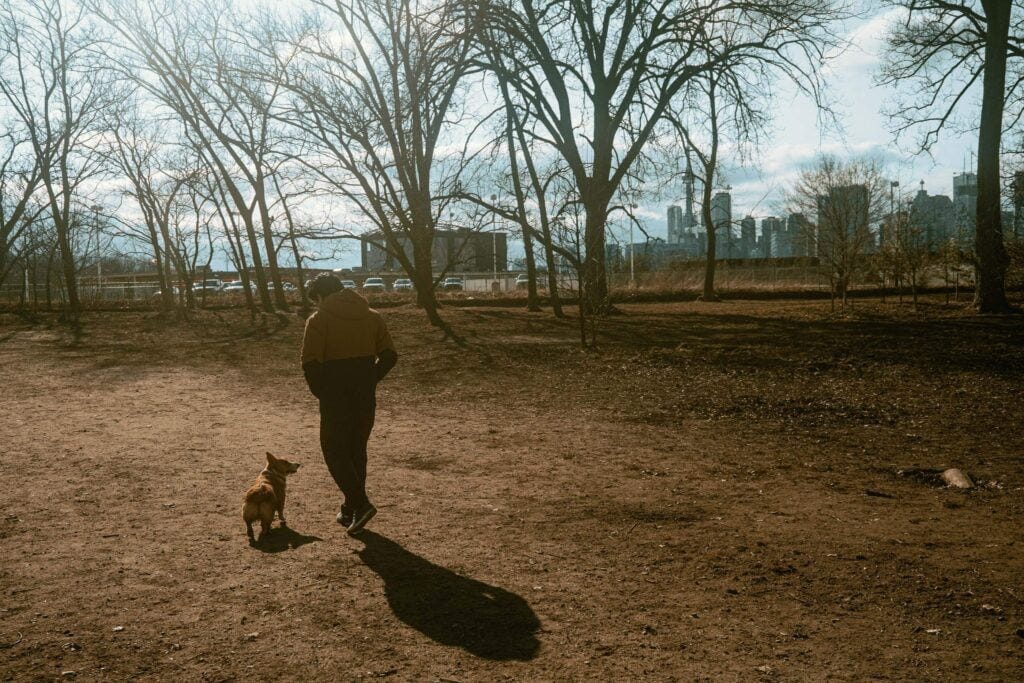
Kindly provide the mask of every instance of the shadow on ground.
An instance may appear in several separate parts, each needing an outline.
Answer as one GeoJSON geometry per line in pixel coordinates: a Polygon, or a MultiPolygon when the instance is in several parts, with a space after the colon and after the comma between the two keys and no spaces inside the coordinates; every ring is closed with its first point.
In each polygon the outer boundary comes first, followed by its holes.
{"type": "Polygon", "coordinates": [[[296,549],[306,544],[323,540],[319,537],[301,534],[290,527],[282,527],[272,529],[257,542],[252,547],[262,552],[269,553],[276,553],[291,549],[296,549]]]}
{"type": "MultiPolygon", "coordinates": [[[[1021,315],[990,316],[920,317],[910,312],[881,314],[865,306],[849,318],[818,317],[792,318],[770,312],[758,315],[723,311],[627,311],[621,315],[600,318],[597,323],[598,346],[604,349],[621,348],[629,351],[693,351],[704,363],[731,368],[786,368],[795,362],[804,364],[816,360],[830,364],[848,357],[856,361],[918,368],[930,372],[983,372],[1005,377],[1018,377],[1024,374],[1024,338],[1019,334],[1021,315]],[[969,347],[980,339],[994,351],[988,354],[972,353],[969,347]]],[[[574,341],[576,319],[562,320],[510,311],[481,309],[466,312],[476,323],[502,329],[520,325],[532,334],[574,341]]],[[[538,344],[510,345],[507,337],[479,339],[476,345],[493,347],[529,360],[537,354],[538,344]]],[[[948,311],[942,306],[922,306],[922,311],[948,311]]],[[[729,306],[728,302],[716,305],[721,309],[729,306]]],[[[694,359],[685,355],[687,364],[694,359]]]]}
{"type": "Polygon", "coordinates": [[[539,620],[524,598],[503,589],[459,575],[410,552],[396,542],[370,531],[365,531],[357,536],[366,546],[358,552],[365,564],[383,579],[385,596],[395,615],[404,622],[438,643],[462,648],[476,656],[493,660],[532,660],[538,652],[539,642],[535,635],[540,626],[539,620]]]}

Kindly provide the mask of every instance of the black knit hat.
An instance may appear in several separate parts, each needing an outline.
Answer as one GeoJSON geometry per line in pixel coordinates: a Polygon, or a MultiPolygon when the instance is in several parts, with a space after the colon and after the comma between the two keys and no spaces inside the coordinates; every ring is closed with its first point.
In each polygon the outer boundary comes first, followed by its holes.
{"type": "Polygon", "coordinates": [[[340,279],[332,273],[321,273],[306,283],[306,287],[309,298],[315,302],[333,293],[341,291],[344,289],[340,279]]]}

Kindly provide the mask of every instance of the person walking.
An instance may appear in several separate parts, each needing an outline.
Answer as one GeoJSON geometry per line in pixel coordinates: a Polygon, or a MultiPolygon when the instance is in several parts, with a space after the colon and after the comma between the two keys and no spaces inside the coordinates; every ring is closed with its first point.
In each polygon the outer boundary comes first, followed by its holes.
{"type": "Polygon", "coordinates": [[[307,319],[301,353],[302,370],[309,389],[319,401],[321,447],[328,470],[344,497],[337,519],[351,536],[363,529],[377,511],[366,494],[367,444],[375,419],[376,385],[397,363],[397,354],[383,317],[369,306],[367,301],[354,290],[346,289],[335,275],[323,272],[306,284],[310,299],[318,303],[318,310],[307,319]]]}

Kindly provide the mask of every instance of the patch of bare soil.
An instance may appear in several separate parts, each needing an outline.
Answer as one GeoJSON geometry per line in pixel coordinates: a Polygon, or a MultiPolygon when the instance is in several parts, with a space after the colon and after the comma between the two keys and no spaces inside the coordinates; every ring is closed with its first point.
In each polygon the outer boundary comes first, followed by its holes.
{"type": "Polygon", "coordinates": [[[381,512],[362,536],[353,540],[333,521],[340,499],[319,454],[316,404],[305,388],[297,363],[301,319],[251,321],[241,311],[204,312],[190,323],[168,324],[149,314],[92,314],[76,335],[57,325],[0,317],[0,464],[5,488],[0,503],[0,676],[8,680],[577,680],[1024,680],[1024,540],[1024,431],[1021,427],[1024,323],[1020,317],[980,317],[932,302],[914,314],[904,307],[858,302],[852,315],[835,318],[821,302],[628,304],[598,325],[599,349],[580,351],[575,320],[494,308],[448,308],[444,314],[464,341],[445,341],[412,306],[385,311],[400,353],[399,365],[379,387],[377,427],[371,440],[370,493],[381,512]],[[239,503],[269,450],[305,465],[289,479],[288,520],[260,549],[247,546],[239,503]],[[896,473],[909,467],[960,467],[980,484],[968,492],[896,473]]]}

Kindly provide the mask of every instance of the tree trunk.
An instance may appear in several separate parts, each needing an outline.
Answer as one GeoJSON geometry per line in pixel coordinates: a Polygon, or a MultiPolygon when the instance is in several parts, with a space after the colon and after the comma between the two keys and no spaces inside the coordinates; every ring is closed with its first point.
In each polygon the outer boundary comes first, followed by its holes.
{"type": "MultiPolygon", "coordinates": [[[[713,223],[711,208],[713,181],[717,166],[718,145],[719,141],[716,92],[717,79],[711,79],[707,91],[709,107],[709,120],[711,137],[709,155],[701,158],[704,169],[704,183],[702,191],[702,219],[704,223],[707,236],[707,249],[702,301],[717,301],[718,297],[715,291],[715,285],[717,240],[716,227],[713,223]]],[[[727,225],[727,230],[732,228],[727,225]]]]}
{"type": "Polygon", "coordinates": [[[253,319],[258,309],[253,294],[251,284],[252,281],[248,271],[248,263],[245,256],[242,237],[235,223],[227,227],[226,233],[228,237],[229,244],[236,253],[236,260],[239,271],[239,276],[243,284],[244,299],[253,319]],[[232,232],[234,236],[232,239],[232,232]]]}
{"type": "Polygon", "coordinates": [[[553,249],[551,248],[550,243],[545,243],[546,258],[548,262],[548,283],[549,297],[552,307],[552,311],[556,318],[564,318],[565,314],[563,310],[558,287],[558,273],[555,265],[553,249]]]}
{"type": "Polygon", "coordinates": [[[541,230],[541,240],[547,264],[547,272],[549,299],[552,307],[552,311],[556,318],[566,318],[558,290],[558,272],[554,250],[552,246],[552,237],[543,195],[538,195],[538,202],[541,230]]]}
{"type": "Polygon", "coordinates": [[[267,263],[273,285],[273,300],[279,310],[287,311],[289,306],[285,296],[277,260],[277,256],[273,241],[273,237],[271,229],[271,219],[265,198],[265,188],[261,177],[257,189],[259,196],[257,203],[263,228],[262,232],[267,253],[267,263]]]}
{"type": "Polygon", "coordinates": [[[52,292],[53,267],[54,260],[58,248],[55,246],[51,248],[47,258],[45,295],[46,299],[46,309],[50,312],[53,308],[53,290],[52,292]]]}
{"type": "Polygon", "coordinates": [[[976,226],[977,277],[974,304],[981,313],[1005,312],[1010,309],[1005,292],[1005,275],[1009,260],[1003,241],[1000,205],[1000,146],[1004,107],[1008,35],[1012,3],[1002,0],[981,0],[987,16],[987,28],[981,116],[979,129],[977,178],[978,186],[976,226]]]}
{"type": "Polygon", "coordinates": [[[300,308],[304,306],[307,300],[307,296],[305,288],[304,270],[302,266],[302,256],[297,242],[295,224],[289,207],[284,195],[276,185],[278,194],[281,198],[282,206],[288,227],[288,235],[293,254],[295,261],[296,275],[300,297],[300,308]]]}
{"type": "Polygon", "coordinates": [[[239,214],[245,226],[250,249],[250,255],[253,260],[253,267],[261,306],[266,313],[274,313],[274,307],[267,288],[267,280],[259,248],[259,243],[254,226],[252,212],[239,214]]]}
{"type": "Polygon", "coordinates": [[[77,321],[81,312],[81,305],[79,297],[74,259],[70,239],[68,224],[58,218],[54,218],[55,227],[57,231],[61,266],[67,294],[67,305],[66,316],[73,321],[77,321]]]}
{"type": "Polygon", "coordinates": [[[706,235],[706,255],[702,297],[702,301],[715,301],[719,298],[715,292],[715,284],[717,239],[715,228],[712,222],[710,203],[711,187],[710,182],[705,182],[704,205],[702,209],[702,219],[705,225],[706,235]]]}
{"type": "Polygon", "coordinates": [[[438,305],[434,288],[433,268],[432,261],[433,231],[428,235],[417,235],[412,241],[414,271],[411,275],[415,283],[416,289],[417,304],[423,308],[433,326],[446,330],[446,325],[438,312],[438,305]]]}
{"type": "Polygon", "coordinates": [[[173,307],[173,295],[170,289],[171,285],[165,273],[164,266],[165,256],[161,247],[159,233],[151,218],[146,222],[154,255],[154,266],[158,275],[158,285],[160,289],[160,302],[161,310],[168,313],[173,307]]]}
{"type": "Polygon", "coordinates": [[[590,314],[606,313],[609,307],[606,268],[604,247],[606,242],[606,226],[608,203],[604,198],[591,191],[583,199],[586,216],[584,232],[585,256],[582,271],[583,280],[581,285],[586,297],[581,296],[580,307],[590,314]]]}
{"type": "Polygon", "coordinates": [[[290,236],[291,245],[296,264],[296,274],[300,299],[303,302],[307,301],[307,295],[305,287],[305,272],[302,266],[302,257],[295,237],[294,230],[292,230],[290,236]]]}
{"type": "MultiPolygon", "coordinates": [[[[514,126],[515,111],[510,98],[506,81],[499,79],[506,110],[506,144],[509,156],[511,176],[517,202],[517,215],[521,221],[528,281],[527,306],[528,311],[537,312],[541,310],[538,301],[536,279],[536,268],[533,247],[532,233],[525,207],[525,194],[519,174],[518,160],[515,148],[514,140],[515,124],[514,126]]],[[[524,154],[529,154],[528,150],[524,149],[524,154]]]]}
{"type": "Polygon", "coordinates": [[[588,349],[588,344],[586,328],[586,309],[584,304],[585,298],[585,275],[582,267],[576,267],[578,299],[578,319],[580,336],[581,348],[588,349]]]}
{"type": "Polygon", "coordinates": [[[528,217],[523,224],[523,234],[526,265],[528,282],[527,303],[527,311],[537,312],[541,311],[538,294],[537,285],[537,276],[536,261],[533,246],[533,232],[528,223],[528,217]]]}
{"type": "Polygon", "coordinates": [[[914,310],[916,311],[918,307],[918,267],[914,265],[911,270],[912,301],[914,310]]]}

